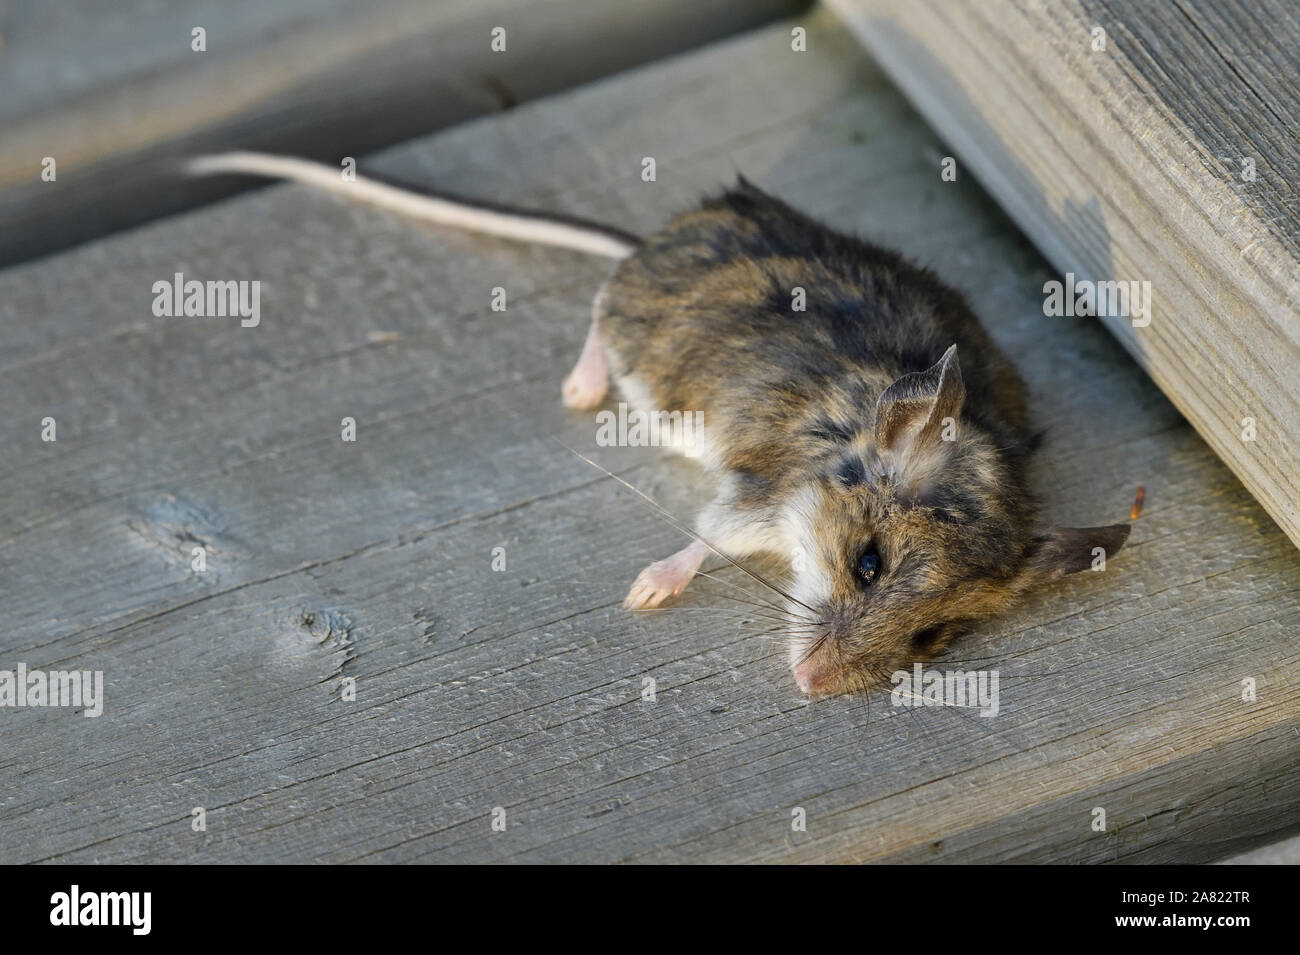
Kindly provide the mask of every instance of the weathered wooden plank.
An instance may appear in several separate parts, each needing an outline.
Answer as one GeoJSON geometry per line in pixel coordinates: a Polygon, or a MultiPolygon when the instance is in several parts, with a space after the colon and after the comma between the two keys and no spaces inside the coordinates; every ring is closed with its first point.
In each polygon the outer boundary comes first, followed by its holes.
{"type": "Polygon", "coordinates": [[[1300,148],[1293,133],[1300,113],[1294,80],[1300,69],[1300,19],[1293,5],[1273,2],[1225,3],[1194,0],[1154,3],[1083,0],[1047,4],[1030,0],[828,0],[957,154],[1059,270],[1090,282],[1149,282],[1153,307],[1148,320],[1113,315],[1102,319],[1296,544],[1300,544],[1300,401],[1293,388],[1300,355],[1300,148]]]}
{"type": "Polygon", "coordinates": [[[808,0],[763,0],[739,5],[722,0],[436,0],[372,0],[364,5],[337,0],[180,0],[162,5],[144,0],[111,3],[73,0],[63,3],[20,2],[0,12],[0,265],[24,261],[228,195],[248,184],[173,177],[172,164],[180,156],[240,147],[309,155],[334,163],[637,65],[797,12],[808,0]],[[42,180],[45,157],[56,160],[57,180],[42,180]],[[206,49],[194,51],[191,31],[202,27],[206,49]],[[491,48],[496,28],[505,30],[505,50],[491,48]]]}
{"type": "Polygon", "coordinates": [[[1300,835],[1268,846],[1222,860],[1221,864],[1230,865],[1293,865],[1300,864],[1300,835]]]}
{"type": "Polygon", "coordinates": [[[808,20],[810,52],[789,51],[790,23],[391,150],[371,165],[402,179],[583,214],[643,232],[740,171],[819,216],[902,248],[964,288],[1023,369],[1048,440],[1035,477],[1049,513],[1066,523],[1121,519],[1139,482],[1148,500],[1129,545],[1104,573],[1072,578],[965,643],[950,660],[1000,668],[1003,712],[989,721],[955,710],[894,710],[881,698],[802,702],[763,623],[725,597],[747,579],[724,569],[668,611],[630,617],[617,604],[640,565],[678,545],[677,533],[554,440],[582,449],[684,515],[705,496],[691,465],[647,449],[596,449],[594,420],[559,407],[558,383],[581,343],[588,303],[608,266],[582,257],[428,229],[291,186],[274,188],[0,275],[0,326],[4,331],[0,560],[11,623],[0,637],[0,664],[103,669],[106,714],[94,720],[61,710],[0,709],[0,765],[16,780],[0,803],[0,861],[442,861],[1201,860],[1249,847],[1300,823],[1294,768],[1300,708],[1294,635],[1300,612],[1300,554],[1106,333],[1042,318],[1037,291],[1051,272],[972,182],[938,180],[935,137],[824,13],[808,20]],[[153,318],[151,284],[175,273],[264,281],[262,324],[153,318]],[[193,540],[210,545],[209,572],[189,571],[193,540]],[[338,440],[341,416],[357,417],[358,443],[338,440]],[[44,415],[59,419],[57,444],[38,440],[44,415]],[[1259,680],[1259,702],[1240,702],[1242,676],[1259,680]],[[658,158],[658,182],[640,181],[642,156],[658,158]],[[192,807],[208,808],[207,832],[190,830],[192,807]],[[508,289],[508,312],[490,311],[494,286],[508,289]],[[808,832],[790,831],[794,806],[808,810],[808,832]],[[1108,809],[1109,831],[1090,831],[1096,805],[1108,809]],[[493,833],[489,812],[505,807],[509,828],[493,833]],[[657,702],[640,700],[645,676],[657,679],[657,702]],[[357,701],[341,700],[342,677],[356,678],[357,701]]]}

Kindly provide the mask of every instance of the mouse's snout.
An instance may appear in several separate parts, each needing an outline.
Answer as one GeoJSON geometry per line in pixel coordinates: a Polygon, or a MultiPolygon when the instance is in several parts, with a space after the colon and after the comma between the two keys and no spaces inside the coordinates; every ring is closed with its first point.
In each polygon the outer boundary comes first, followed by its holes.
{"type": "Polygon", "coordinates": [[[851,624],[850,618],[836,605],[814,605],[819,618],[818,623],[807,625],[817,636],[791,642],[790,648],[790,665],[796,685],[800,692],[811,697],[824,697],[836,695],[847,691],[844,653],[845,631],[851,624]]]}
{"type": "Polygon", "coordinates": [[[793,641],[790,647],[790,667],[799,692],[814,698],[824,698],[852,692],[869,692],[889,686],[889,673],[911,659],[893,631],[884,629],[880,623],[864,617],[853,608],[824,607],[823,622],[817,626],[819,633],[815,639],[793,641]]]}
{"type": "Polygon", "coordinates": [[[834,695],[839,692],[839,679],[834,670],[813,660],[806,660],[795,667],[794,676],[797,687],[803,693],[809,696],[818,697],[834,695]]]}
{"type": "Polygon", "coordinates": [[[815,695],[823,680],[823,676],[812,659],[799,663],[794,669],[794,678],[800,691],[809,695],[815,695]]]}
{"type": "Polygon", "coordinates": [[[825,648],[819,648],[796,663],[793,668],[793,675],[798,689],[804,694],[816,697],[834,695],[841,692],[841,673],[837,664],[831,660],[825,648]]]}

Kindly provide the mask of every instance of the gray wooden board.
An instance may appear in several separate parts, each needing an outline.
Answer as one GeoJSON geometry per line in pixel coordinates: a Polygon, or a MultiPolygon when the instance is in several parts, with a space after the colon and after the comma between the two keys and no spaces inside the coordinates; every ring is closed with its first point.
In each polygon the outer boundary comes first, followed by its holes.
{"type": "Polygon", "coordinates": [[[582,342],[590,300],[609,266],[601,261],[424,227],[297,187],[277,187],[0,274],[4,462],[0,464],[0,570],[10,618],[0,638],[0,665],[103,670],[106,712],[94,720],[63,709],[1,709],[0,861],[527,861],[1204,860],[1254,847],[1298,826],[1300,554],[1113,340],[1089,321],[1044,319],[1039,292],[1048,268],[971,181],[940,182],[935,138],[831,19],[811,15],[807,54],[790,52],[790,22],[419,141],[375,158],[373,169],[459,191],[596,217],[644,233],[739,171],[838,226],[899,246],[964,289],[1026,374],[1047,439],[1035,480],[1053,518],[1074,523],[1122,520],[1140,483],[1148,500],[1128,547],[1101,572],[1069,579],[968,640],[949,660],[1001,671],[1001,713],[991,720],[953,709],[894,710],[883,696],[803,702],[763,621],[725,598],[748,580],[733,569],[694,584],[675,609],[630,616],[618,604],[638,569],[682,540],[632,494],[564,449],[576,447],[685,516],[707,496],[692,464],[649,448],[597,448],[594,418],[559,407],[559,382],[582,342]],[[151,284],[179,271],[190,277],[262,280],[262,323],[153,317],[151,284]],[[208,571],[189,570],[196,541],[208,548],[208,571]],[[58,419],[58,442],[40,442],[42,417],[58,419]],[[358,441],[339,440],[342,417],[357,419],[358,441]],[[1242,678],[1258,680],[1258,701],[1241,702],[1242,678]],[[657,158],[657,182],[639,179],[645,155],[657,158]],[[507,312],[489,309],[496,286],[508,290],[507,312]],[[1091,831],[1094,807],[1107,809],[1108,831],[1091,831]],[[191,830],[193,808],[207,809],[207,831],[191,830]],[[491,830],[493,807],[506,809],[506,831],[491,830]],[[796,806],[807,810],[807,831],[791,831],[796,806]],[[343,678],[356,678],[357,700],[342,700],[343,678]],[[656,702],[641,700],[644,677],[656,680],[656,702]],[[493,548],[505,548],[506,570],[492,571],[493,548]]]}
{"type": "Polygon", "coordinates": [[[1296,544],[1300,547],[1300,402],[1294,389],[1300,360],[1300,141],[1295,137],[1300,9],[1282,0],[1179,0],[1145,3],[1122,0],[828,0],[959,158],[1060,271],[1088,282],[1145,282],[1146,318],[1118,314],[1102,319],[1296,544]]]}
{"type": "Polygon", "coordinates": [[[117,0],[110,4],[94,0],[12,0],[0,8],[0,265],[27,260],[247,189],[250,180],[169,178],[161,174],[180,156],[235,147],[303,154],[334,163],[570,87],[798,12],[808,0],[582,0],[276,0],[117,0]],[[193,51],[191,30],[206,29],[206,50],[193,51]],[[56,160],[57,179],[42,180],[45,156],[56,160]],[[505,30],[505,50],[492,49],[493,29],[505,30]]]}
{"type": "Polygon", "coordinates": [[[1220,864],[1233,865],[1293,865],[1300,864],[1300,835],[1222,860],[1220,864]]]}

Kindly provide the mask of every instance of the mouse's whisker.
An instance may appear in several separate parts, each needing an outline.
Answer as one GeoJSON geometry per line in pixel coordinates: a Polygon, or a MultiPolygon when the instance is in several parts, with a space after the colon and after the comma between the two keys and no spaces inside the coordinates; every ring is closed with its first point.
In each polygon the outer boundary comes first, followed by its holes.
{"type": "Polygon", "coordinates": [[[810,631],[794,629],[784,622],[779,623],[764,630],[758,630],[762,634],[770,634],[774,633],[779,634],[784,638],[803,639],[809,639],[811,635],[810,631]]]}
{"type": "MultiPolygon", "coordinates": [[[[712,594],[711,596],[727,599],[771,613],[768,619],[785,621],[788,617],[775,615],[778,614],[784,615],[786,611],[781,607],[761,601],[747,601],[724,594],[712,594]]],[[[550,578],[555,583],[566,583],[600,587],[609,587],[609,581],[598,581],[570,578],[550,578]]],[[[711,608],[685,608],[653,607],[651,608],[639,608],[634,612],[645,612],[674,609],[697,609],[702,610],[711,608]]],[[[725,608],[734,610],[739,608],[725,608]]]]}
{"type": "Polygon", "coordinates": [[[741,620],[765,620],[776,626],[784,626],[785,622],[779,618],[750,610],[743,610],[739,608],[721,607],[660,607],[634,609],[632,613],[648,615],[662,613],[711,613],[741,620]]]}
{"type": "Polygon", "coordinates": [[[749,590],[715,575],[701,570],[697,570],[696,575],[712,580],[729,587],[738,592],[746,595],[755,600],[762,601],[766,606],[785,612],[790,612],[786,609],[768,601],[763,601],[761,596],[749,590]]]}
{"type": "Polygon", "coordinates": [[[829,635],[829,631],[822,631],[821,634],[811,641],[810,645],[803,650],[800,655],[795,664],[797,666],[805,662],[815,654],[821,647],[825,645],[829,635]]]}
{"type": "MultiPolygon", "coordinates": [[[[726,594],[711,594],[713,596],[759,607],[782,614],[787,619],[794,621],[819,625],[823,625],[825,622],[809,616],[769,602],[758,599],[747,600],[726,594]]],[[[717,580],[721,583],[727,582],[708,574],[700,574],[712,580],[717,580]]]]}
{"type": "Polygon", "coordinates": [[[765,601],[747,599],[730,594],[702,591],[712,597],[759,608],[782,615],[784,619],[794,619],[782,607],[765,601]]]}
{"type": "Polygon", "coordinates": [[[573,454],[635,493],[648,504],[671,526],[707,547],[711,551],[739,569],[760,584],[791,603],[797,604],[814,615],[817,611],[769,581],[764,577],[717,548],[709,541],[682,523],[678,518],[647,494],[623,478],[569,446],[559,439],[552,437],[573,454]]]}
{"type": "MultiPolygon", "coordinates": [[[[757,600],[763,600],[762,596],[714,574],[697,569],[697,575],[716,581],[732,588],[757,600]]],[[[810,619],[818,619],[819,615],[812,611],[812,616],[803,613],[788,606],[782,606],[772,603],[768,603],[773,609],[777,609],[792,616],[810,619]]],[[[746,570],[743,566],[737,564],[741,569],[746,570]]]]}

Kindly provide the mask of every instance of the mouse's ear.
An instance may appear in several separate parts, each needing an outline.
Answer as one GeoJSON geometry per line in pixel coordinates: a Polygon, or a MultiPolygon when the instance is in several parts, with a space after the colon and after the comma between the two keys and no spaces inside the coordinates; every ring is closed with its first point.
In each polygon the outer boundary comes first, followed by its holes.
{"type": "Polygon", "coordinates": [[[938,362],[924,371],[902,376],[882,392],[877,401],[876,410],[875,439],[878,448],[888,451],[920,450],[940,440],[946,418],[957,419],[964,401],[965,391],[954,343],[948,348],[938,362]]]}
{"type": "Polygon", "coordinates": [[[1107,560],[1121,549],[1130,534],[1131,525],[1121,524],[1082,528],[1062,527],[1054,528],[1035,537],[1028,561],[1022,573],[1031,578],[1027,583],[1032,584],[1051,581],[1065,575],[1091,569],[1103,570],[1107,560]]]}

